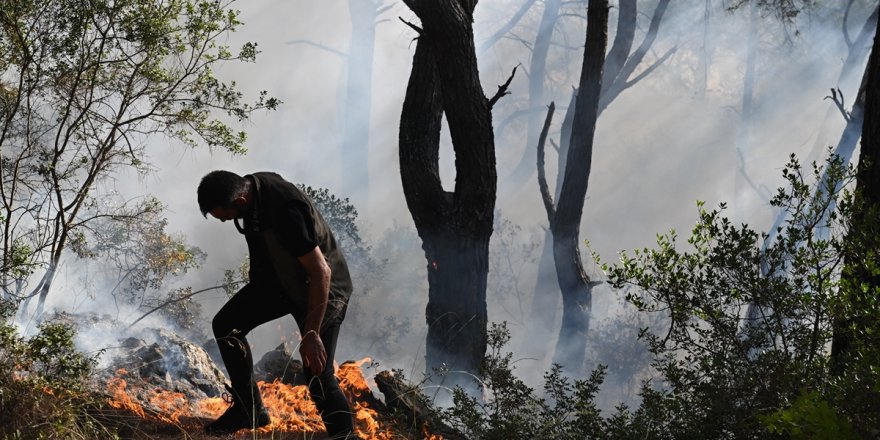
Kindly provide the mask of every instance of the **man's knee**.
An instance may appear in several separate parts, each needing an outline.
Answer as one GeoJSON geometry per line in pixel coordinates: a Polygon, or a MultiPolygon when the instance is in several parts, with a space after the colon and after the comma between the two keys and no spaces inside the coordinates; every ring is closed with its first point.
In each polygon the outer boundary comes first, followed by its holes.
{"type": "Polygon", "coordinates": [[[232,316],[224,313],[224,310],[222,310],[216,314],[212,321],[212,328],[215,339],[219,340],[227,338],[231,338],[240,339],[246,336],[247,332],[239,328],[232,316]]]}

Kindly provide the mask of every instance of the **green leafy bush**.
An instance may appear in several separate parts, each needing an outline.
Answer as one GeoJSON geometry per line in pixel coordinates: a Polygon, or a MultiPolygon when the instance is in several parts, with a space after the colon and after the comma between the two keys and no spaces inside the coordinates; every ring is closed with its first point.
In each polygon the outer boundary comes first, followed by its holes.
{"type": "Polygon", "coordinates": [[[572,380],[557,365],[545,374],[544,389],[537,392],[517,378],[512,354],[502,352],[510,336],[504,325],[494,325],[489,333],[489,348],[479,379],[484,394],[476,397],[457,388],[452,407],[436,410],[447,424],[469,439],[551,438],[556,439],[825,439],[876,438],[880,433],[880,299],[877,238],[878,218],[876,210],[866,209],[858,196],[844,189],[854,179],[854,170],[834,156],[822,166],[813,165],[810,177],[792,156],[783,173],[788,185],[778,192],[771,203],[788,214],[788,221],[772,236],[729,221],[722,214],[724,207],[709,212],[699,203],[699,217],[686,245],[679,244],[675,232],[658,236],[657,247],[623,254],[617,266],[604,265],[610,281],[642,315],[660,315],[639,332],[650,350],[655,377],[642,383],[639,406],[631,409],[622,404],[603,414],[595,400],[607,370],[601,364],[588,379],[572,380]],[[844,361],[836,361],[830,345],[841,334],[848,336],[851,346],[844,361]]]}
{"type": "Polygon", "coordinates": [[[644,335],[654,356],[653,365],[663,379],[660,387],[643,390],[642,413],[651,418],[655,438],[671,438],[822,438],[823,432],[839,431],[844,436],[850,423],[861,437],[876,436],[880,418],[876,333],[877,285],[847,283],[845,274],[853,268],[870,269],[877,240],[863,231],[876,231],[877,218],[854,226],[853,217],[861,209],[859,199],[843,189],[854,179],[855,171],[833,156],[822,167],[813,163],[812,176],[805,172],[793,156],[782,173],[789,185],[779,190],[771,203],[788,214],[787,222],[771,235],[758,233],[746,225],[734,225],[717,210],[708,211],[699,205],[699,218],[683,251],[674,232],[658,236],[657,247],[624,254],[618,266],[606,267],[611,283],[618,288],[629,286],[627,299],[644,313],[664,314],[669,320],[667,328],[652,328],[644,335]],[[831,340],[848,327],[839,323],[850,323],[855,355],[842,373],[832,371],[831,340]],[[810,424],[799,423],[809,418],[810,424]]]}
{"type": "Polygon", "coordinates": [[[76,350],[73,343],[74,331],[66,325],[48,322],[41,325],[37,334],[30,338],[23,338],[9,321],[16,308],[13,302],[0,302],[0,421],[0,438],[8,439],[59,438],[115,438],[114,434],[99,423],[90,413],[90,409],[99,407],[100,401],[88,391],[87,384],[94,366],[95,359],[86,356],[76,350]]]}

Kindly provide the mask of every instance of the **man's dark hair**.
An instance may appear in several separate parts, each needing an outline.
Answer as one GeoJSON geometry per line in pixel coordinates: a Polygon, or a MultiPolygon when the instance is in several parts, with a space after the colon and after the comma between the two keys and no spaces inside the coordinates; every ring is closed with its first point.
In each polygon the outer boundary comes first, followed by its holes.
{"type": "Polygon", "coordinates": [[[245,178],[229,171],[220,170],[216,170],[209,173],[203,177],[197,189],[198,201],[201,212],[205,216],[210,212],[216,208],[225,208],[231,206],[234,199],[246,189],[246,182],[245,178]]]}

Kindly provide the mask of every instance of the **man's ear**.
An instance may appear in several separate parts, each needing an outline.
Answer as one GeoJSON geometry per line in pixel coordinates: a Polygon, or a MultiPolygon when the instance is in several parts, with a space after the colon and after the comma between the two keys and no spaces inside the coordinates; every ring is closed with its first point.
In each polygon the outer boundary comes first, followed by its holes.
{"type": "Polygon", "coordinates": [[[240,194],[233,200],[233,204],[238,207],[242,207],[246,206],[248,201],[246,195],[244,194],[240,194]]]}

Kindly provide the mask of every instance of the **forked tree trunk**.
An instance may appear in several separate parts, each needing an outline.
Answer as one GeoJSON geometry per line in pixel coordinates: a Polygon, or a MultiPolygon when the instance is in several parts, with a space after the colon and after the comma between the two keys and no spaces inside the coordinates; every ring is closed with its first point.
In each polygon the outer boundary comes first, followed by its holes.
{"type": "Polygon", "coordinates": [[[486,286],[488,271],[488,243],[492,232],[497,180],[491,113],[492,103],[506,91],[506,84],[492,100],[486,98],[480,85],[473,39],[472,20],[476,0],[406,0],[407,4],[420,19],[422,28],[411,25],[419,32],[400,122],[399,155],[404,195],[423,245],[427,262],[429,289],[429,301],[426,314],[428,328],[426,354],[426,370],[430,375],[437,367],[467,373],[448,377],[445,383],[474,386],[472,377],[477,375],[487,346],[486,286]],[[439,175],[439,141],[442,115],[446,114],[456,160],[456,179],[454,192],[443,191],[439,175]]]}
{"type": "MultiPolygon", "coordinates": [[[[636,2],[632,0],[621,1],[617,25],[618,29],[611,49],[606,56],[602,76],[602,85],[597,112],[598,116],[625,90],[649,74],[658,67],[675,52],[675,47],[669,50],[637,75],[633,76],[655,41],[670,0],[660,0],[654,10],[649,27],[640,45],[633,51],[634,38],[637,22],[636,2]]],[[[548,229],[545,235],[545,240],[533,296],[533,306],[532,313],[533,321],[549,321],[541,327],[555,325],[555,311],[558,304],[558,290],[557,276],[553,261],[552,231],[548,229]]],[[[556,193],[557,200],[562,186],[571,136],[572,121],[577,95],[576,89],[572,94],[571,100],[562,125],[558,157],[556,193]]],[[[530,79],[530,84],[535,83],[534,73],[530,79]]],[[[529,145],[533,145],[533,138],[529,135],[529,145]]]]}
{"type": "Polygon", "coordinates": [[[543,168],[543,151],[552,112],[548,115],[538,146],[539,182],[553,237],[553,251],[559,285],[562,291],[563,305],[563,316],[554,361],[574,372],[581,371],[585,358],[586,340],[590,319],[593,283],[584,270],[579,250],[580,244],[579,231],[591,168],[592,154],[602,83],[602,78],[607,42],[608,0],[590,0],[587,13],[588,18],[585,49],[581,74],[575,106],[571,139],[558,201],[555,206],[548,190],[543,168]]]}

